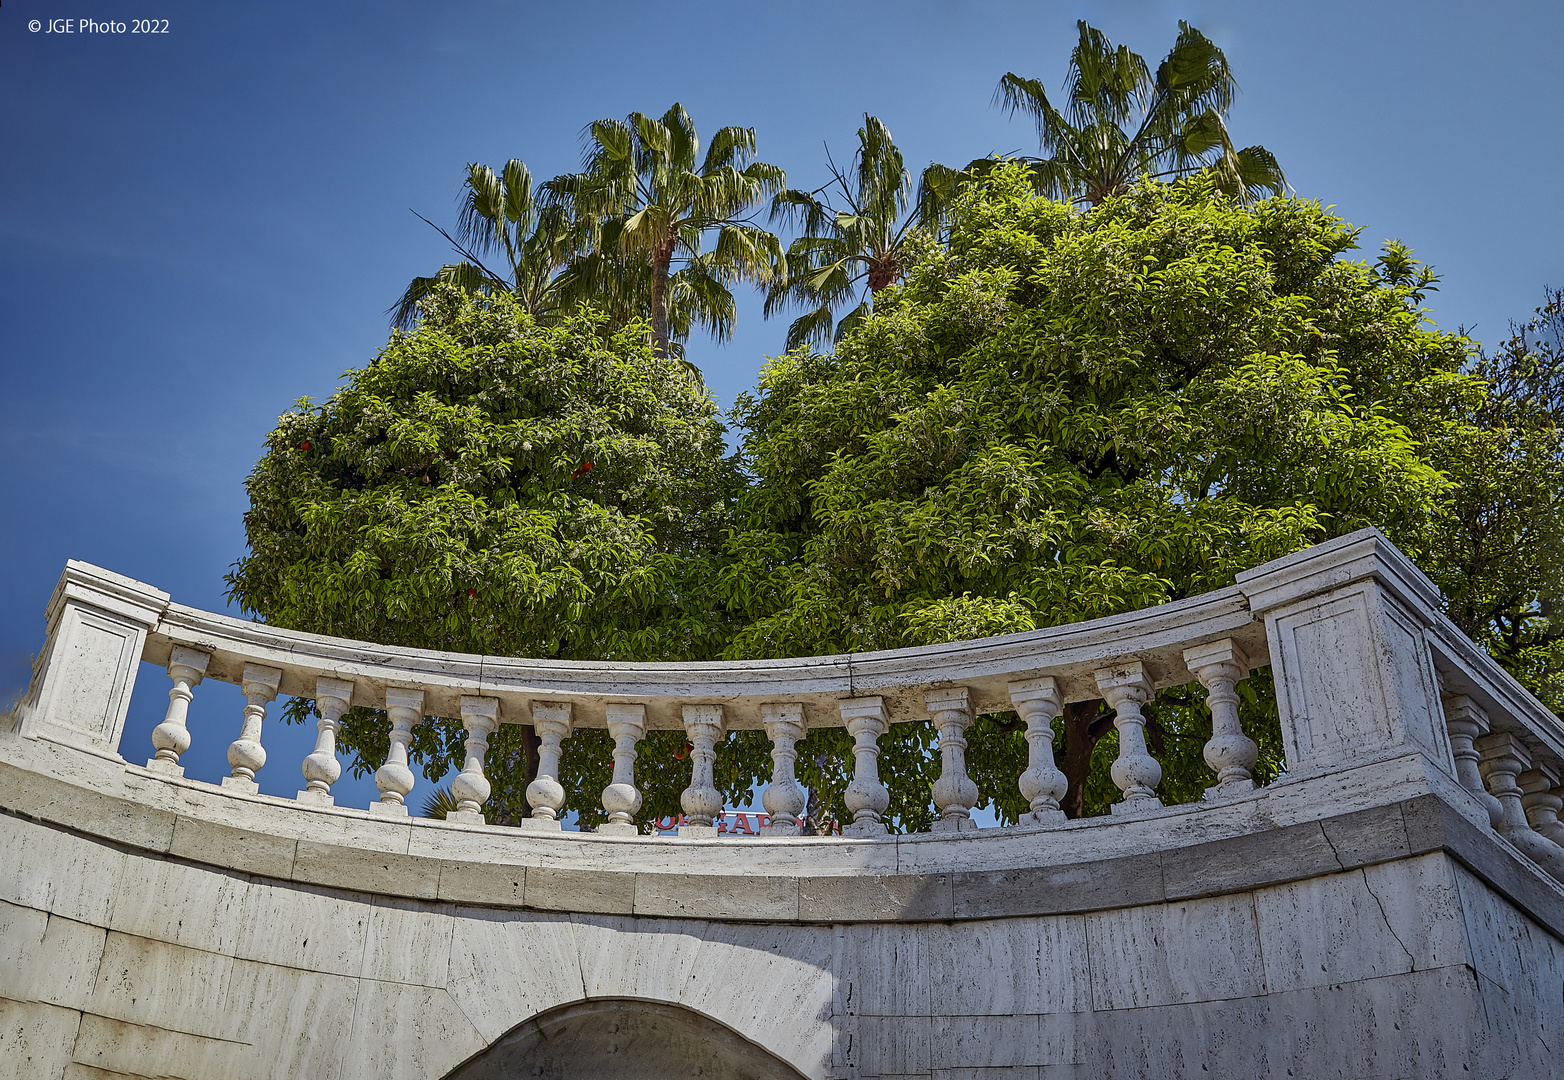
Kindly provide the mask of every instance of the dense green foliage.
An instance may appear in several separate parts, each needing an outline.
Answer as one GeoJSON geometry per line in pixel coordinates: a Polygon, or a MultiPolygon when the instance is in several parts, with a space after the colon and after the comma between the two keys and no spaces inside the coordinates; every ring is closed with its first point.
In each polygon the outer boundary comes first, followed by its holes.
{"type": "MultiPolygon", "coordinates": [[[[739,478],[725,455],[722,427],[711,399],[650,347],[641,324],[606,334],[603,317],[583,313],[542,328],[509,292],[483,300],[442,285],[426,300],[424,321],[415,333],[395,332],[385,349],[324,404],[302,406],[281,418],[248,484],[252,507],[245,519],[250,550],[229,577],[234,600],[274,625],[415,647],[504,655],[638,659],[714,656],[728,637],[722,614],[707,602],[715,572],[710,556],[718,544],[739,478]]],[[[498,801],[516,813],[527,776],[520,730],[505,725],[489,753],[498,801]]],[[[346,721],[341,743],[361,773],[379,766],[387,749],[384,724],[357,712],[346,721]]],[[[415,749],[432,778],[460,759],[459,723],[421,724],[415,749]]],[[[597,734],[571,740],[576,782],[607,786],[607,741],[597,734]]]]}
{"type": "MultiPolygon", "coordinates": [[[[1144,607],[1228,584],[1236,571],[1369,523],[1382,527],[1414,555],[1424,549],[1445,484],[1411,430],[1457,408],[1477,383],[1458,373],[1468,351],[1463,339],[1428,330],[1410,293],[1372,267],[1336,258],[1354,245],[1354,231],[1313,203],[1277,199],[1247,207],[1200,184],[1144,184],[1087,212],[1034,196],[1019,164],[956,200],[946,246],[927,245],[904,286],[883,292],[874,316],[826,356],[800,350],[773,361],[737,412],[754,481],[741,500],[744,524],[729,543],[736,560],[723,570],[723,597],[742,619],[728,656],[805,654],[914,645],[1028,629],[1144,607]]],[[[1092,746],[1108,725],[1094,705],[1065,719],[1062,746],[1076,809],[1081,809],[1092,746]]],[[[1200,720],[1166,696],[1158,705],[1167,739],[1196,736],[1200,720]]],[[[1006,764],[1019,773],[1021,744],[1008,728],[1006,764]]],[[[925,804],[931,776],[920,777],[913,798],[925,804]]],[[[921,819],[919,807],[902,805],[903,824],[921,819]]]]}
{"type": "Polygon", "coordinates": [[[1430,552],[1421,564],[1443,590],[1452,621],[1482,644],[1553,711],[1564,716],[1564,293],[1550,288],[1545,304],[1494,351],[1477,357],[1470,370],[1484,382],[1487,392],[1439,449],[1438,463],[1455,483],[1430,552]]]}

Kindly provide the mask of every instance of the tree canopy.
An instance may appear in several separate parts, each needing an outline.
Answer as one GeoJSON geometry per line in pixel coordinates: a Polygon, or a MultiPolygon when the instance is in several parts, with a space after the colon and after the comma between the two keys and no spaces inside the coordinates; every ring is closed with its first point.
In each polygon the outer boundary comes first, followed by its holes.
{"type": "MultiPolygon", "coordinates": [[[[1353,257],[1359,232],[1316,202],[1284,197],[1281,172],[1264,148],[1233,149],[1224,120],[1237,86],[1222,51],[1187,23],[1158,71],[1082,22],[1061,111],[1036,81],[1006,74],[998,101],[1035,118],[1046,156],[926,168],[917,191],[885,124],[866,114],[853,164],[819,189],[786,189],[782,169],[756,161],[753,129],[722,127],[705,151],[684,108],[589,124],[582,170],[534,186],[525,165],[468,166],[454,263],[408,287],[389,344],[328,401],[283,415],[249,481],[248,546],[228,582],[242,609],[280,626],[396,644],[482,653],[619,660],[745,659],[921,645],[1047,626],[1150,606],[1228,584],[1240,570],[1370,523],[1384,530],[1441,585],[1451,616],[1555,710],[1564,707],[1564,307],[1558,292],[1492,353],[1434,326],[1424,305],[1439,278],[1396,241],[1372,261],[1353,257]],[[766,314],[795,303],[808,309],[731,414],[741,446],[730,456],[717,406],[684,368],[678,345],[696,325],[729,335],[741,279],[767,290],[766,314]],[[789,248],[750,217],[769,198],[774,218],[802,228],[789,248]],[[869,299],[836,322],[862,281],[869,299]]],[[[1114,800],[1112,714],[1102,702],[1072,702],[1055,728],[1069,815],[1100,813],[1114,800]]],[[[1187,687],[1163,691],[1147,707],[1149,743],[1164,767],[1163,801],[1196,799],[1213,779],[1199,755],[1211,725],[1201,694],[1187,687]]],[[[928,723],[903,723],[880,740],[893,827],[914,831],[931,823],[936,734],[928,723]]],[[[980,717],[968,732],[970,770],[1002,822],[1026,811],[1015,782],[1027,756],[1016,716],[980,717]]],[[[681,732],[651,732],[636,767],[645,820],[676,813],[691,771],[681,732]]],[[[838,812],[852,765],[846,733],[823,728],[799,743],[798,777],[812,789],[811,817],[838,812]]],[[[504,726],[490,743],[493,820],[519,816],[535,760],[531,730],[504,726]]],[[[582,730],[565,744],[567,806],[592,825],[609,771],[607,737],[582,730]]],[[[717,785],[735,803],[769,774],[768,744],[755,732],[731,734],[718,753],[717,785]]],[[[1245,729],[1261,744],[1260,780],[1282,768],[1273,691],[1265,669],[1239,685],[1245,729]]],[[[461,762],[460,724],[438,718],[419,727],[413,751],[432,779],[461,762]]],[[[340,743],[363,773],[384,760],[386,725],[370,710],[350,713],[340,743]]]]}
{"type": "MultiPolygon", "coordinates": [[[[395,332],[380,354],[323,404],[304,403],[281,419],[247,485],[252,505],[244,520],[250,551],[228,576],[232,598],[273,625],[407,646],[489,654],[633,660],[717,655],[727,638],[722,613],[705,602],[716,574],[712,562],[738,483],[714,402],[648,343],[644,323],[609,331],[605,317],[586,310],[542,327],[512,292],[477,296],[439,285],[424,301],[424,318],[415,333],[395,332]]],[[[522,732],[506,726],[489,752],[499,817],[519,816],[529,767],[522,732]]],[[[387,749],[385,727],[362,710],[348,717],[340,742],[360,774],[378,768],[387,749]]],[[[414,749],[432,778],[460,759],[460,724],[421,724],[414,749]]],[[[589,734],[571,741],[576,784],[607,785],[607,752],[589,734]]]]}
{"type": "MultiPolygon", "coordinates": [[[[1468,354],[1464,338],[1429,330],[1412,297],[1372,266],[1337,258],[1354,246],[1356,231],[1314,203],[1278,198],[1250,206],[1214,192],[1210,180],[1140,185],[1086,212],[1034,195],[1024,164],[1009,165],[954,202],[947,245],[926,244],[903,286],[883,292],[874,314],[826,356],[801,349],[772,361],[736,411],[754,481],[740,498],[743,525],[730,542],[722,596],[740,617],[727,656],[797,655],[933,643],[1051,625],[1153,605],[1231,583],[1234,572],[1372,522],[1415,554],[1426,550],[1446,483],[1411,425],[1452,414],[1478,385],[1459,371],[1468,354]]],[[[1072,812],[1082,812],[1093,745],[1109,726],[1095,702],[1067,709],[1062,732],[1072,812]]],[[[1005,731],[1014,770],[1022,763],[1020,740],[1005,731]]]]}
{"type": "MultiPolygon", "coordinates": [[[[1470,434],[1465,413],[1485,397],[1465,338],[1431,329],[1419,305],[1432,282],[1396,247],[1374,264],[1348,259],[1357,232],[1317,204],[1289,198],[1244,205],[1203,180],[1141,184],[1087,212],[1034,194],[1024,164],[1013,164],[955,199],[945,243],[924,236],[910,256],[908,277],[826,355],[805,347],[774,359],[734,412],[744,440],[739,461],[725,458],[715,406],[647,343],[642,324],[615,331],[590,310],[542,327],[510,296],[437,291],[417,332],[400,334],[331,401],[284,416],[251,482],[250,553],[231,577],[236,600],[276,624],[410,645],[523,655],[647,659],[798,655],[932,643],[1062,623],[1156,604],[1229,583],[1236,571],[1372,522],[1420,559],[1435,551],[1458,485],[1439,467],[1470,434]]],[[[1074,814],[1099,812],[1113,799],[1111,715],[1095,701],[1068,708],[1056,739],[1074,814]]],[[[1168,691],[1148,708],[1167,801],[1197,797],[1210,778],[1198,756],[1210,723],[1199,694],[1168,691]]],[[[927,724],[901,724],[882,741],[897,827],[918,829],[932,818],[933,732],[927,724]]],[[[969,733],[971,767],[1003,820],[1025,810],[1013,783],[1026,758],[1017,721],[983,717],[969,733]]],[[[649,816],[674,812],[688,769],[678,732],[652,735],[639,768],[649,816]]],[[[800,776],[832,810],[851,768],[843,733],[821,729],[800,744],[800,776]]],[[[718,757],[721,787],[736,800],[768,772],[763,738],[732,735],[718,757]]],[[[571,807],[592,821],[608,754],[583,732],[567,765],[571,807]]],[[[1244,687],[1246,717],[1275,771],[1280,751],[1265,673],[1244,687]]],[[[432,724],[417,747],[435,776],[457,755],[457,727],[432,724]]],[[[365,770],[377,766],[384,730],[362,717],[343,740],[365,770]]],[[[497,793],[521,769],[494,750],[497,793]]]]}
{"type": "Polygon", "coordinates": [[[1438,443],[1438,464],[1454,482],[1431,547],[1421,564],[1442,589],[1452,621],[1486,648],[1553,711],[1564,716],[1564,292],[1547,288],[1544,303],[1498,347],[1475,357],[1470,370],[1486,387],[1462,423],[1451,426],[1450,437],[1438,443]]]}

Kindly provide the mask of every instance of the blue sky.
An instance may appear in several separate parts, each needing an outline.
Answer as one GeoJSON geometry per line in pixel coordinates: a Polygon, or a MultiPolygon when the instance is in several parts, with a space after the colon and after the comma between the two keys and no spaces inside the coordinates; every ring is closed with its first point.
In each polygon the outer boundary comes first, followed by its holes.
{"type": "MultiPolygon", "coordinates": [[[[1001,2],[579,3],[49,3],[10,0],[0,12],[0,453],[0,691],[7,700],[26,684],[29,655],[42,646],[42,609],[66,558],[84,559],[155,584],[186,604],[224,609],[223,573],[243,551],[244,480],[278,414],[302,394],[321,399],[386,340],[385,311],[411,278],[447,261],[445,243],[408,208],[450,227],[464,163],[520,157],[543,178],[578,164],[580,128],[592,119],[685,104],[703,133],[731,123],[756,127],[761,158],[784,167],[794,187],[823,181],[824,142],[845,159],[865,110],[884,118],[912,166],[1036,148],[1031,129],[989,107],[995,83],[1009,69],[1059,87],[1080,17],[1157,63],[1185,17],[1223,46],[1244,90],[1229,120],[1236,141],[1270,147],[1300,194],[1324,201],[1362,229],[1365,249],[1397,236],[1445,275],[1434,317],[1491,343],[1539,302],[1543,284],[1564,285],[1557,49],[1564,36],[1564,4],[1532,3],[1001,2]],[[166,18],[166,35],[30,33],[29,20],[166,18]]],[[[786,330],[746,297],[736,338],[723,348],[696,338],[688,349],[722,405],[747,388],[786,330]]],[[[213,779],[239,723],[237,692],[202,686],[192,710],[192,773],[213,779]]],[[[123,752],[138,760],[165,701],[166,679],[144,670],[123,752]]],[[[289,796],[299,787],[300,731],[274,733],[262,789],[289,796]]]]}

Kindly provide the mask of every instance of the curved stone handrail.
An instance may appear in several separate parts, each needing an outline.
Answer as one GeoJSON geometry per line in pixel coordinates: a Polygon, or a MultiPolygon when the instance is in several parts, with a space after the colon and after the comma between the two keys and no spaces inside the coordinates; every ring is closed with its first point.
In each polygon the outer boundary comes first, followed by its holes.
{"type": "MultiPolygon", "coordinates": [[[[802,702],[810,725],[841,726],[835,715],[839,699],[875,695],[884,697],[893,723],[922,715],[921,691],[959,683],[971,687],[976,712],[1008,711],[1007,683],[1050,675],[1060,680],[1063,702],[1101,697],[1090,672],[1120,661],[1140,659],[1155,687],[1194,681],[1180,654],[1190,642],[1231,636],[1264,656],[1264,631],[1238,588],[1232,587],[1153,608],[1028,632],[919,648],[772,660],[649,663],[508,658],[387,646],[280,629],[170,602],[149,634],[142,659],[165,666],[176,645],[211,654],[205,678],[240,683],[244,663],[271,665],[283,671],[279,693],[311,697],[317,677],[356,679],[352,705],[382,707],[386,687],[415,687],[423,690],[428,714],[458,717],[461,694],[498,697],[510,722],[528,722],[532,700],[569,700],[577,706],[576,726],[605,727],[608,703],[644,703],[649,729],[677,729],[683,724],[676,710],[683,704],[723,704],[730,729],[760,729],[762,703],[802,702]]],[[[85,585],[102,581],[102,571],[72,562],[66,578],[85,585]]]]}

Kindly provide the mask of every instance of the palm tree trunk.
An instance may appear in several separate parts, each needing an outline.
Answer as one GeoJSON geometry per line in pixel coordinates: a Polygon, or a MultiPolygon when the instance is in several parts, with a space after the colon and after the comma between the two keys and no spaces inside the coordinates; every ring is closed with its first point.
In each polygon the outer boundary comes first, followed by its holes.
{"type": "Polygon", "coordinates": [[[652,260],[651,313],[654,341],[658,354],[666,358],[672,356],[668,304],[670,269],[675,243],[675,237],[669,237],[654,249],[652,260]]]}

